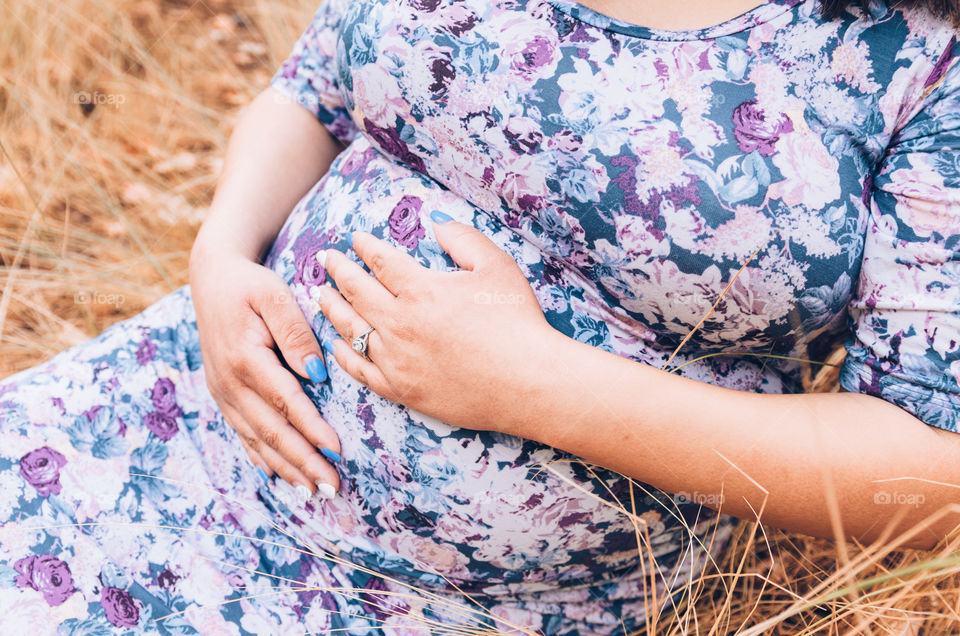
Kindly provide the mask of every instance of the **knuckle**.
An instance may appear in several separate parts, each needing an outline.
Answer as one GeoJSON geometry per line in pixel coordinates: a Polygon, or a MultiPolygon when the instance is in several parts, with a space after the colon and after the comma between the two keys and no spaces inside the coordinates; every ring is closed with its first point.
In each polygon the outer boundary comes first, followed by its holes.
{"type": "Polygon", "coordinates": [[[368,375],[365,369],[360,365],[356,370],[355,374],[357,379],[360,383],[364,385],[369,386],[369,380],[368,375]]]}
{"type": "Polygon", "coordinates": [[[299,456],[294,456],[286,459],[296,470],[306,475],[309,474],[307,467],[307,462],[303,457],[299,456]]]}
{"type": "Polygon", "coordinates": [[[261,437],[263,444],[275,451],[279,452],[281,447],[282,437],[278,430],[270,428],[261,431],[261,437]]]}
{"type": "Polygon", "coordinates": [[[285,419],[289,420],[289,409],[286,400],[279,394],[275,394],[271,396],[270,401],[271,406],[285,419]]]}
{"type": "Polygon", "coordinates": [[[290,421],[291,410],[289,405],[294,402],[295,394],[289,392],[275,391],[270,395],[270,402],[277,412],[281,414],[287,421],[290,421]]]}
{"type": "Polygon", "coordinates": [[[241,432],[240,435],[242,441],[248,449],[253,451],[258,452],[261,447],[261,442],[259,438],[252,434],[248,432],[241,432]]]}
{"type": "Polygon", "coordinates": [[[293,321],[284,327],[281,337],[283,342],[289,347],[296,349],[300,349],[309,347],[313,345],[315,341],[314,335],[305,323],[297,321],[293,321]]]}
{"type": "Polygon", "coordinates": [[[385,262],[382,254],[376,253],[369,257],[368,261],[368,265],[371,271],[376,277],[380,278],[381,274],[385,271],[385,262]]]}
{"type": "Polygon", "coordinates": [[[232,376],[242,384],[249,384],[249,380],[255,375],[255,368],[250,359],[237,353],[230,362],[230,368],[232,376]]]}
{"type": "Polygon", "coordinates": [[[355,283],[349,277],[343,277],[342,281],[338,281],[338,289],[342,297],[350,303],[350,300],[356,296],[355,289],[355,283]]]}

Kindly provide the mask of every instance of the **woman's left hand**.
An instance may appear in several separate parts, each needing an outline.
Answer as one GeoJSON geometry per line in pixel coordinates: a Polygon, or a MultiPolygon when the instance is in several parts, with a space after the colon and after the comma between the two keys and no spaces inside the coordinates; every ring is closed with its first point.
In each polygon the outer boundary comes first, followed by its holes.
{"type": "Polygon", "coordinates": [[[549,325],[524,274],[511,257],[476,229],[435,214],[434,230],[438,242],[462,270],[442,273],[422,267],[412,256],[365,232],[353,233],[353,249],[372,272],[372,276],[341,252],[327,249],[324,266],[340,290],[324,284],[319,295],[320,308],[344,340],[324,344],[343,370],[383,397],[456,426],[524,435],[515,416],[533,401],[549,370],[544,367],[546,355],[560,334],[549,325]],[[375,327],[368,337],[368,361],[352,349],[351,342],[369,326],[375,327]]]}

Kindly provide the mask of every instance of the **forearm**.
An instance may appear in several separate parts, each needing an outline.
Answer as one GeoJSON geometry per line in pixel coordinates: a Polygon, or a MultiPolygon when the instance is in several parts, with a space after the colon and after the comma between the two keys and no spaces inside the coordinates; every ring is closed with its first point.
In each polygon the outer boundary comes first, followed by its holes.
{"type": "MultiPolygon", "coordinates": [[[[897,512],[905,515],[895,529],[900,532],[948,505],[960,501],[960,488],[943,484],[960,484],[960,435],[930,427],[903,410],[878,398],[853,393],[782,395],[765,395],[725,389],[632,362],[561,336],[544,348],[540,369],[526,380],[525,405],[517,403],[514,419],[520,429],[533,432],[533,438],[672,493],[694,493],[707,504],[742,518],[754,518],[762,508],[764,521],[775,526],[832,538],[830,491],[834,496],[844,535],[868,542],[880,535],[897,512]],[[909,504],[904,506],[883,503],[886,496],[896,493],[909,504]],[[535,400],[539,407],[530,410],[528,401],[535,400]]],[[[909,543],[925,548],[960,524],[960,515],[954,513],[909,543]]]]}
{"type": "Polygon", "coordinates": [[[254,260],[259,260],[300,198],[324,175],[341,148],[318,120],[303,107],[283,97],[272,89],[266,89],[248,105],[231,136],[222,171],[210,211],[201,228],[194,247],[194,254],[225,249],[236,251],[254,260]]]}

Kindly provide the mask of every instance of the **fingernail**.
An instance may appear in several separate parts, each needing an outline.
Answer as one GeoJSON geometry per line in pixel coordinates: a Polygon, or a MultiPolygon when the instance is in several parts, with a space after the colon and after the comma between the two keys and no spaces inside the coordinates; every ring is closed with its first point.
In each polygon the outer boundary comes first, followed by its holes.
{"type": "Polygon", "coordinates": [[[261,479],[265,484],[269,484],[270,480],[268,475],[262,468],[258,467],[257,466],[256,470],[261,479]]]}
{"type": "Polygon", "coordinates": [[[324,351],[330,356],[334,356],[334,347],[332,342],[326,340],[321,343],[324,351]]]}
{"type": "Polygon", "coordinates": [[[336,491],[332,485],[319,481],[315,483],[317,488],[316,494],[320,497],[324,499],[331,499],[335,497],[336,491]]]}
{"type": "Polygon", "coordinates": [[[325,249],[320,251],[316,254],[315,258],[322,268],[326,269],[325,265],[327,254],[327,250],[325,249]]]}
{"type": "Polygon", "coordinates": [[[436,223],[445,223],[454,219],[446,214],[439,211],[435,210],[430,213],[431,219],[436,223]]]}
{"type": "Polygon", "coordinates": [[[336,463],[340,462],[341,458],[340,454],[328,448],[320,447],[320,453],[331,462],[336,463]]]}
{"type": "Polygon", "coordinates": [[[299,501],[301,505],[307,502],[311,497],[311,493],[309,489],[305,486],[301,484],[295,486],[295,491],[298,497],[299,501]]]}
{"type": "Polygon", "coordinates": [[[313,383],[323,383],[327,378],[327,372],[322,360],[317,356],[312,354],[305,357],[305,367],[308,375],[313,383]]]}

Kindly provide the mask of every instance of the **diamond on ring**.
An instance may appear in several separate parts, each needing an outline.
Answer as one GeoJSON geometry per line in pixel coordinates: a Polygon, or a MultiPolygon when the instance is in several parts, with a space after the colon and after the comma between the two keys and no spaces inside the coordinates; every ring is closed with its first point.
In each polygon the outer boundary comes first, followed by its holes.
{"type": "Polygon", "coordinates": [[[374,327],[370,326],[362,333],[353,339],[352,344],[353,350],[360,354],[365,360],[371,361],[367,353],[369,335],[374,329],[374,327]]]}

